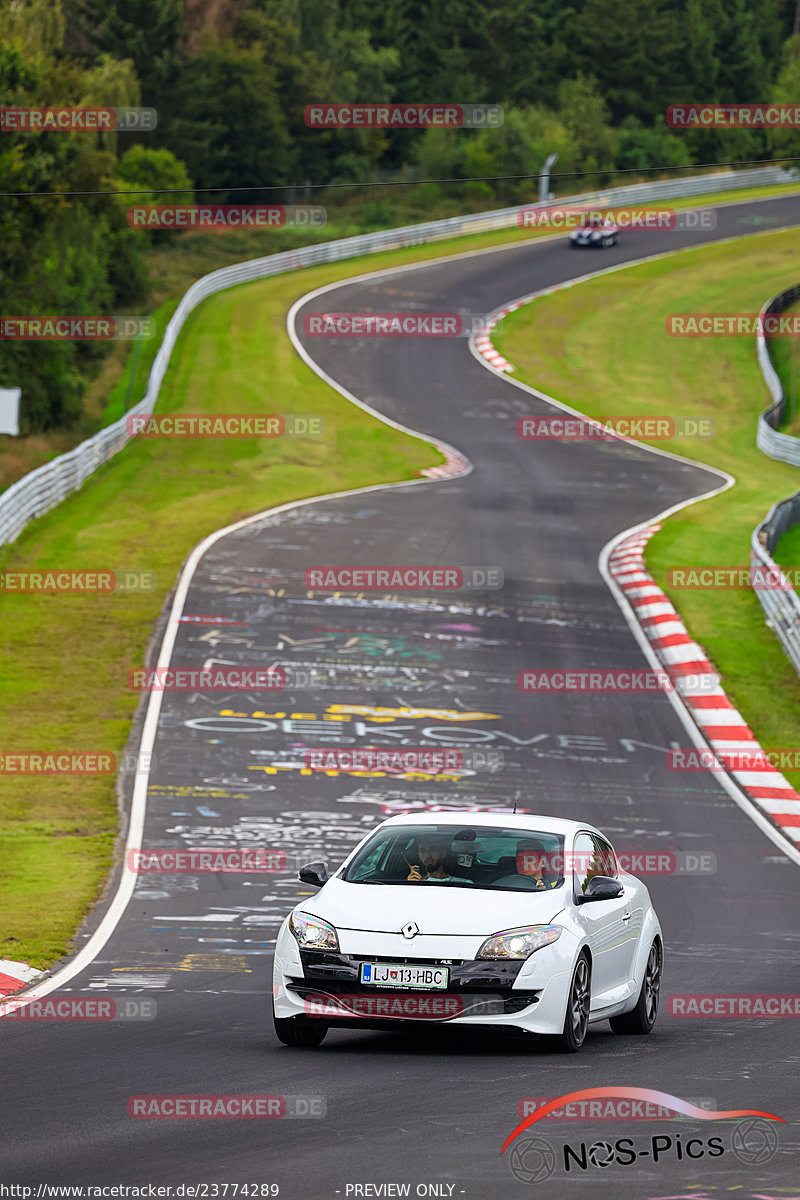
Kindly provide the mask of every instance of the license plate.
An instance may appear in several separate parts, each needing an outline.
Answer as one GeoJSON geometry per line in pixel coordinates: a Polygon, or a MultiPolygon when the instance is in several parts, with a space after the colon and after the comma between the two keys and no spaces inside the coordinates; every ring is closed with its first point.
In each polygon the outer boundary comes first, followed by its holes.
{"type": "Polygon", "coordinates": [[[360,966],[360,980],[361,984],[395,987],[433,989],[444,989],[448,986],[449,971],[447,967],[395,964],[365,963],[360,966]]]}

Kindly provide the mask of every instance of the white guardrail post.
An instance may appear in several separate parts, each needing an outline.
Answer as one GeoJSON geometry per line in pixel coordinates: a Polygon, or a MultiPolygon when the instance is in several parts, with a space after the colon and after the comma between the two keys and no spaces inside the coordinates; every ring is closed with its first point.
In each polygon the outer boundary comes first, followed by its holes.
{"type": "MultiPolygon", "coordinates": [[[[456,236],[514,226],[521,207],[537,207],[517,204],[511,207],[345,238],[251,260],[212,272],[195,282],[185,293],[169,323],[151,370],[145,397],[122,418],[68,452],[22,477],[0,495],[0,545],[14,541],[25,526],[33,519],[46,513],[72,492],[76,491],[100,464],[109,460],[130,441],[125,422],[130,415],[153,412],[175,343],[187,316],[205,299],[221,290],[295,269],[456,236]]],[[[797,172],[774,166],[735,172],[726,172],[619,187],[563,198],[560,203],[577,203],[601,200],[605,204],[655,201],[791,182],[797,178],[797,172]]]]}

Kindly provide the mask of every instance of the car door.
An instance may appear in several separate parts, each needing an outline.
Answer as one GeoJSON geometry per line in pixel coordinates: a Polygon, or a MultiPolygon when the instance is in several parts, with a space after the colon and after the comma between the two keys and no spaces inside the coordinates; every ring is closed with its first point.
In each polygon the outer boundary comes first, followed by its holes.
{"type": "MultiPolygon", "coordinates": [[[[594,1006],[602,1005],[604,995],[620,987],[629,980],[632,967],[633,952],[629,927],[631,923],[630,892],[623,885],[623,894],[615,899],[590,902],[576,906],[576,917],[586,932],[593,958],[592,977],[592,998],[594,1006]]],[[[597,875],[610,874],[613,879],[617,877],[616,863],[610,846],[587,832],[581,832],[575,838],[573,866],[573,892],[576,900],[582,896],[590,879],[597,875]]]]}
{"type": "Polygon", "coordinates": [[[622,916],[622,936],[613,952],[617,961],[616,970],[622,983],[628,982],[633,976],[634,960],[644,921],[644,908],[640,892],[621,877],[613,848],[601,835],[593,834],[592,839],[598,853],[601,866],[601,873],[611,878],[617,879],[623,886],[623,896],[619,899],[625,901],[622,916]]]}

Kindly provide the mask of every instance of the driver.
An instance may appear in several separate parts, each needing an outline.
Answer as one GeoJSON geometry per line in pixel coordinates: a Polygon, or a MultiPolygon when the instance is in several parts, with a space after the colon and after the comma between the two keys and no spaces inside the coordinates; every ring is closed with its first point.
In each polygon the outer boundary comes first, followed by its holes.
{"type": "Polygon", "coordinates": [[[445,835],[422,835],[418,842],[418,856],[421,864],[413,864],[407,861],[411,869],[407,877],[408,881],[472,883],[468,878],[451,875],[446,864],[451,839],[445,835]],[[422,868],[426,874],[420,873],[422,868]]]}
{"type": "Polygon", "coordinates": [[[535,890],[548,890],[557,886],[558,878],[549,865],[549,860],[551,853],[540,840],[530,838],[517,842],[516,874],[505,875],[493,881],[493,886],[506,887],[524,887],[535,890]]]}

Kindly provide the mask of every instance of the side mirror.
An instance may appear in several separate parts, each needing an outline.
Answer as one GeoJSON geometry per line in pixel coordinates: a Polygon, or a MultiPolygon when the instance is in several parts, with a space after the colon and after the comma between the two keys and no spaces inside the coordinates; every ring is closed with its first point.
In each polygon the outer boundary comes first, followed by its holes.
{"type": "Polygon", "coordinates": [[[617,880],[603,876],[594,876],[589,882],[583,895],[577,898],[579,903],[599,901],[614,899],[623,894],[624,890],[623,885],[617,880]]]}
{"type": "Polygon", "coordinates": [[[299,873],[299,879],[303,882],[318,887],[322,887],[328,880],[327,862],[323,861],[318,861],[307,864],[300,868],[299,873]]]}

